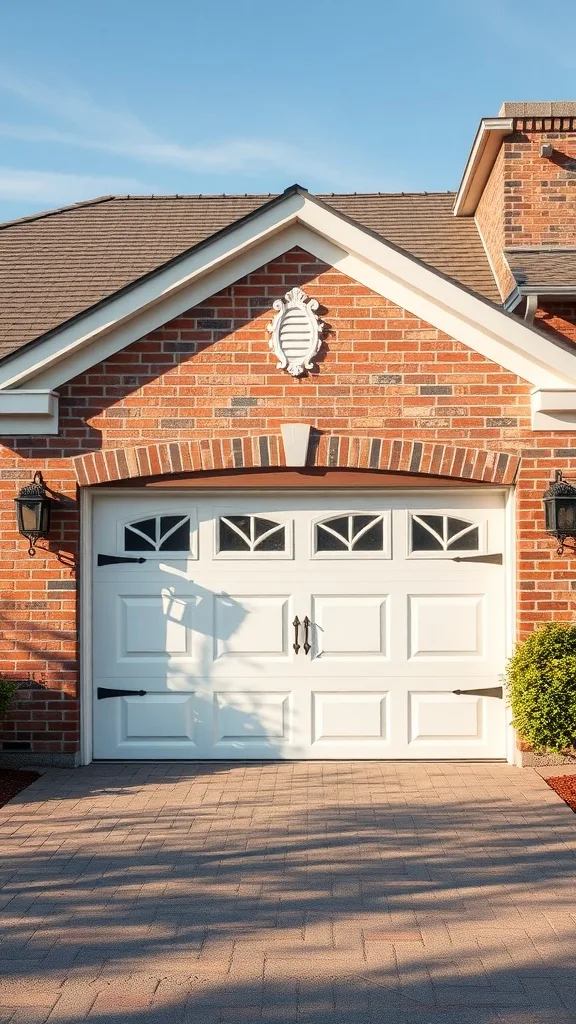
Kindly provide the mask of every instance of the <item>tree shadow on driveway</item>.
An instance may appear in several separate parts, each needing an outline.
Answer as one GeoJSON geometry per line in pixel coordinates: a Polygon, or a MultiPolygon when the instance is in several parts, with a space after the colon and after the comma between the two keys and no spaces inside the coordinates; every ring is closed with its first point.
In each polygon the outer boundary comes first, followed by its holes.
{"type": "Polygon", "coordinates": [[[95,765],[73,772],[49,771],[1,812],[3,972],[0,1007],[26,1007],[40,1021],[90,1020],[102,1024],[259,1021],[412,1024],[573,1023],[576,967],[575,830],[573,815],[538,776],[501,765],[421,765],[374,762],[254,763],[249,764],[95,765]]]}

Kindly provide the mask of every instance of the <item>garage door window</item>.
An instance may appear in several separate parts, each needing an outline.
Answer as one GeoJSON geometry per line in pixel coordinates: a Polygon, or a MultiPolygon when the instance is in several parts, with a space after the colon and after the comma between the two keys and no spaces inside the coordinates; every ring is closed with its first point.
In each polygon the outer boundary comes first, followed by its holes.
{"type": "Polygon", "coordinates": [[[440,553],[449,553],[459,551],[479,551],[480,531],[478,524],[446,514],[429,514],[421,513],[411,515],[411,553],[425,554],[440,553]]]}
{"type": "Polygon", "coordinates": [[[319,556],[370,557],[388,556],[389,548],[389,518],[383,514],[350,513],[325,519],[317,522],[314,529],[314,553],[319,556]]]}
{"type": "Polygon", "coordinates": [[[124,526],[124,550],[128,552],[154,552],[159,553],[176,552],[189,554],[191,550],[191,534],[192,530],[190,516],[179,514],[165,514],[152,516],[129,523],[124,526]]]}
{"type": "Polygon", "coordinates": [[[244,515],[219,515],[217,522],[217,555],[236,557],[267,555],[276,555],[280,557],[289,555],[287,524],[261,516],[248,514],[244,515]]]}

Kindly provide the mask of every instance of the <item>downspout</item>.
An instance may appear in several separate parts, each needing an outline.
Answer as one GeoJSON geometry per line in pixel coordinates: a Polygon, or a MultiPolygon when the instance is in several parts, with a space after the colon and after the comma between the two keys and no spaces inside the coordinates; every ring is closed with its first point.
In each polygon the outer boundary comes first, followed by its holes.
{"type": "Polygon", "coordinates": [[[524,318],[527,323],[531,325],[533,324],[539,301],[538,294],[530,294],[526,296],[526,306],[524,314],[524,318]]]}

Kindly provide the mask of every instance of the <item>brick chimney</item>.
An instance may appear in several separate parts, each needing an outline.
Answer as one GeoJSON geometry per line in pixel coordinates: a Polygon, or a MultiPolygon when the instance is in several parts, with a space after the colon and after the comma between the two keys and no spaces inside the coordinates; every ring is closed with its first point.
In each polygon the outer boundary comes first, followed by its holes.
{"type": "MultiPolygon", "coordinates": [[[[513,293],[522,277],[519,271],[512,274],[510,267],[522,263],[522,252],[511,253],[506,260],[505,250],[557,250],[576,250],[576,101],[557,101],[552,102],[504,102],[497,118],[482,120],[459,188],[454,211],[456,216],[474,216],[497,280],[503,302],[513,293]]],[[[527,262],[537,254],[528,253],[527,262]]]]}

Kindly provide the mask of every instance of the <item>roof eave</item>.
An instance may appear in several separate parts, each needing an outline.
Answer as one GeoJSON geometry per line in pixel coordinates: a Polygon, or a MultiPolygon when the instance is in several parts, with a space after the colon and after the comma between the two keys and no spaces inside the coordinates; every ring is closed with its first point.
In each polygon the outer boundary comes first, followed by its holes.
{"type": "Polygon", "coordinates": [[[462,217],[471,216],[475,213],[477,206],[498,154],[504,136],[513,132],[513,118],[497,117],[499,118],[482,118],[463,175],[456,197],[454,208],[454,215],[462,217]]]}
{"type": "Polygon", "coordinates": [[[504,300],[503,305],[504,310],[509,313],[514,312],[523,301],[531,296],[535,296],[537,300],[541,297],[546,298],[572,298],[576,297],[576,284],[568,285],[540,285],[536,284],[526,285],[517,284],[504,300]]]}

